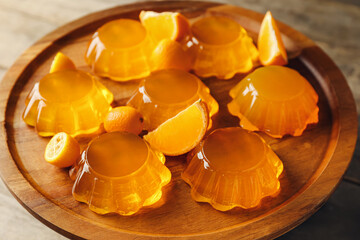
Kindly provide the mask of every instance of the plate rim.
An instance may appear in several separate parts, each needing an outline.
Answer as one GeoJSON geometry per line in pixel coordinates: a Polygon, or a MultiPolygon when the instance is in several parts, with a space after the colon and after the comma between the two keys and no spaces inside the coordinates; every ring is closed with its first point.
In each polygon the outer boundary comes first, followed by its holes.
{"type": "MultiPolygon", "coordinates": [[[[0,162],[0,174],[3,181],[11,193],[23,207],[35,217],[49,227],[63,235],[75,239],[92,236],[88,234],[81,236],[66,229],[74,222],[78,221],[78,214],[70,215],[71,209],[65,209],[48,199],[33,186],[26,173],[21,170],[13,158],[17,158],[11,150],[15,145],[7,139],[10,122],[8,109],[11,104],[12,94],[17,84],[21,84],[20,78],[24,78],[28,71],[31,72],[32,64],[53,45],[60,39],[62,39],[96,21],[104,21],[104,19],[140,8],[142,3],[147,3],[146,10],[163,5],[167,7],[171,4],[180,9],[188,6],[188,2],[177,1],[171,2],[167,1],[161,2],[153,2],[139,2],[123,5],[92,13],[73,21],[58,28],[43,37],[25,51],[7,72],[0,83],[0,87],[6,94],[0,103],[0,114],[1,128],[0,141],[7,144],[0,144],[0,152],[4,153],[0,162]],[[19,185],[26,187],[34,194],[47,203],[43,205],[53,205],[58,212],[55,217],[50,218],[38,213],[36,206],[28,206],[29,200],[24,194],[20,193],[19,185]],[[57,214],[70,216],[70,224],[56,223],[57,214]]],[[[325,197],[319,197],[317,204],[313,205],[311,211],[292,222],[292,224],[275,232],[259,237],[276,237],[292,229],[304,221],[321,207],[336,188],[349,164],[354,151],[357,137],[357,116],[355,102],[346,80],[340,70],[325,52],[324,52],[311,40],[301,33],[278,21],[280,30],[285,28],[297,34],[302,39],[306,39],[308,44],[313,44],[315,48],[301,53],[300,59],[306,64],[307,59],[315,54],[323,56],[324,61],[317,64],[319,68],[327,68],[332,69],[332,76],[327,75],[328,83],[332,88],[332,94],[338,98],[332,104],[337,107],[338,113],[332,113],[337,115],[339,122],[338,137],[334,151],[328,163],[308,187],[294,198],[305,197],[316,190],[313,189],[322,183],[324,177],[329,174],[334,167],[340,168],[336,165],[341,163],[342,173],[333,178],[330,190],[325,197]],[[350,149],[346,153],[340,152],[342,148],[350,149]],[[345,120],[353,124],[344,124],[345,120]],[[341,90],[345,93],[340,96],[341,90]],[[347,134],[345,140],[343,134],[347,134]]],[[[115,229],[112,233],[118,236],[131,238],[142,237],[182,237],[178,235],[138,233],[134,231],[128,231],[121,229],[115,229]]],[[[206,238],[215,233],[219,233],[230,236],[236,232],[238,224],[230,227],[207,233],[192,234],[186,237],[202,237],[206,238]]],[[[264,216],[267,218],[275,213],[282,215],[297,202],[294,199],[284,206],[280,205],[271,214],[264,216]]],[[[83,222],[94,229],[91,234],[100,229],[102,224],[96,223],[82,217],[83,222]]],[[[206,2],[190,2],[194,4],[201,4],[205,7],[228,6],[222,3],[206,2]]],[[[264,15],[238,6],[234,7],[250,12],[258,18],[264,15]]],[[[311,73],[317,72],[321,75],[315,67],[311,73]]],[[[314,67],[313,62],[306,67],[314,67]]],[[[262,222],[259,218],[256,222],[262,222]]]]}

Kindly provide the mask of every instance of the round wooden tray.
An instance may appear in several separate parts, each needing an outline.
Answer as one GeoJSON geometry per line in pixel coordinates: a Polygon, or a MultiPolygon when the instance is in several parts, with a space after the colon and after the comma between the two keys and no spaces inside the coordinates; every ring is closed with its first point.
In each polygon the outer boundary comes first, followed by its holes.
{"type": "MultiPolygon", "coordinates": [[[[351,159],[357,135],[357,118],[354,100],[345,79],[340,71],[325,53],[308,38],[282,23],[278,24],[290,57],[289,66],[297,70],[310,81],[319,95],[319,123],[309,127],[301,137],[286,137],[280,140],[262,135],[284,162],[284,172],[281,177],[281,191],[278,197],[265,199],[259,208],[247,210],[238,209],[227,212],[216,211],[209,204],[197,203],[190,198],[190,187],[181,180],[180,175],[184,165],[184,157],[168,158],[166,164],[172,172],[173,178],[170,184],[165,187],[164,196],[159,204],[151,209],[144,209],[138,214],[128,217],[113,215],[100,216],[90,211],[85,204],[77,203],[71,195],[72,182],[66,169],[59,169],[46,163],[43,158],[44,149],[49,139],[39,137],[34,129],[26,125],[22,120],[21,116],[25,106],[24,99],[33,85],[47,73],[54,55],[60,50],[71,58],[81,70],[90,71],[84,60],[85,50],[93,32],[105,22],[118,18],[129,18],[138,19],[140,10],[169,11],[179,11],[191,19],[207,14],[224,15],[234,19],[247,29],[250,35],[256,39],[263,15],[237,7],[205,2],[148,2],[122,6],[92,14],[64,26],[47,35],[27,50],[14,64],[1,82],[0,120],[1,120],[0,170],[2,178],[16,199],[32,214],[49,227],[70,238],[103,239],[144,239],[160,237],[190,239],[239,239],[272,238],[282,234],[298,225],[316,211],[326,201],[341,179],[351,159]]],[[[214,120],[214,127],[237,126],[238,119],[229,115],[226,105],[230,100],[228,90],[242,79],[243,75],[236,75],[232,80],[220,81],[213,78],[202,79],[210,87],[212,95],[219,101],[220,111],[214,120]]],[[[123,104],[137,86],[138,82],[118,83],[104,79],[100,80],[114,92],[116,104],[123,104]]],[[[83,138],[80,143],[84,146],[89,139],[83,138]]]]}

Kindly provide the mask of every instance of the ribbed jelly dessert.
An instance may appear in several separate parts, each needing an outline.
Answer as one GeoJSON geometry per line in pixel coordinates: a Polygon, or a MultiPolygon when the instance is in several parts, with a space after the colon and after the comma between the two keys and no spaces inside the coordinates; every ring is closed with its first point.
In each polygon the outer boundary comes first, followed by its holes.
{"type": "Polygon", "coordinates": [[[163,154],[152,149],[147,142],[135,134],[123,132],[110,132],[102,135],[92,140],[82,155],[77,167],[76,179],[72,191],[74,198],[78,201],[86,203],[91,210],[99,214],[116,213],[123,215],[131,215],[137,212],[143,207],[151,205],[157,202],[162,197],[162,187],[169,183],[171,179],[171,173],[168,168],[164,165],[165,159],[163,154]]]}
{"type": "Polygon", "coordinates": [[[245,130],[239,127],[216,129],[191,152],[188,156],[188,164],[182,174],[182,178],[191,186],[191,195],[194,200],[200,202],[208,202],[216,209],[222,211],[226,211],[236,207],[240,207],[246,209],[256,207],[264,197],[276,195],[280,189],[279,177],[283,170],[283,165],[281,161],[260,136],[255,133],[245,130]]]}
{"type": "Polygon", "coordinates": [[[193,68],[197,75],[204,77],[215,76],[221,79],[228,79],[233,77],[237,73],[242,73],[250,71],[253,67],[258,58],[258,52],[251,39],[244,28],[240,24],[229,18],[221,16],[208,16],[201,19],[192,24],[191,28],[193,48],[195,49],[196,55],[196,59],[193,68]]]}
{"type": "Polygon", "coordinates": [[[37,131],[40,136],[52,136],[59,132],[65,132],[73,136],[84,134],[90,134],[97,131],[103,121],[103,118],[111,108],[110,104],[113,100],[113,94],[104,86],[90,74],[77,70],[65,70],[48,74],[36,83],[26,99],[26,107],[23,114],[23,118],[26,123],[31,126],[35,126],[37,131]]]}
{"type": "Polygon", "coordinates": [[[189,73],[181,70],[171,69],[166,69],[153,72],[150,76],[143,79],[137,90],[127,103],[127,105],[137,108],[144,118],[144,128],[150,131],[154,129],[164,122],[195,102],[200,99],[205,103],[206,103],[210,117],[218,112],[218,104],[214,98],[210,95],[210,91],[200,79],[189,73]]]}
{"type": "Polygon", "coordinates": [[[85,59],[88,64],[97,75],[110,78],[117,81],[126,81],[144,77],[150,74],[149,58],[153,47],[150,39],[145,29],[139,21],[128,19],[118,19],[106,23],[95,32],[89,44],[85,57],[85,59]]]}
{"type": "Polygon", "coordinates": [[[228,109],[231,114],[239,117],[241,126],[246,129],[253,131],[262,131],[275,138],[280,138],[287,134],[295,136],[300,136],[308,125],[314,123],[318,123],[318,113],[319,109],[317,105],[318,99],[318,95],[308,81],[295,70],[281,66],[265,66],[257,69],[239,82],[229,93],[233,100],[228,105],[228,109]]]}

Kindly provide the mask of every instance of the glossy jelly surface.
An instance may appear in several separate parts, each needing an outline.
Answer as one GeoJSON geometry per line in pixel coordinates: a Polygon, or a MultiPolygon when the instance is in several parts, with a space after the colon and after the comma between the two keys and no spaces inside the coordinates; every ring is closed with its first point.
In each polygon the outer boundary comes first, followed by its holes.
{"type": "Polygon", "coordinates": [[[134,134],[123,132],[113,132],[101,135],[90,142],[87,149],[83,152],[82,157],[76,167],[76,177],[72,192],[75,199],[88,204],[90,209],[98,214],[115,213],[122,215],[131,215],[137,212],[140,208],[154,204],[162,197],[162,187],[171,181],[171,173],[168,168],[164,165],[165,159],[163,154],[154,150],[141,138],[134,134]]]}
{"type": "Polygon", "coordinates": [[[153,47],[146,31],[139,21],[128,19],[118,19],[105,24],[96,31],[90,42],[84,59],[96,74],[104,77],[108,77],[114,80],[121,81],[126,81],[139,78],[144,77],[150,74],[150,70],[149,61],[151,52],[153,47]]]}
{"type": "Polygon", "coordinates": [[[188,164],[181,176],[191,187],[191,195],[194,200],[200,202],[208,202],[216,209],[222,211],[226,211],[235,207],[248,208],[256,207],[264,197],[270,196],[274,196],[280,191],[280,183],[278,179],[283,170],[283,165],[281,161],[277,156],[258,134],[237,127],[218,129],[214,131],[193,150],[188,156],[188,164]]]}
{"type": "Polygon", "coordinates": [[[138,89],[130,99],[127,104],[128,105],[137,108],[144,117],[144,128],[148,130],[153,130],[161,124],[195,102],[200,99],[206,103],[210,117],[218,112],[218,104],[214,98],[210,94],[210,90],[197,77],[185,71],[173,69],[154,71],[150,76],[144,79],[140,84],[138,89]]]}
{"type": "Polygon", "coordinates": [[[250,71],[253,67],[258,58],[258,52],[251,39],[244,28],[232,19],[220,16],[209,16],[196,21],[191,27],[193,48],[196,53],[196,59],[193,68],[197,75],[204,77],[215,76],[221,79],[228,79],[233,77],[237,73],[242,73],[250,71]]]}
{"type": "Polygon", "coordinates": [[[113,94],[90,74],[77,70],[65,70],[48,74],[37,83],[36,83],[26,99],[26,107],[23,114],[23,118],[26,123],[31,126],[35,126],[37,131],[40,136],[52,136],[59,132],[65,132],[73,136],[84,134],[89,134],[97,131],[102,123],[104,117],[111,108],[110,104],[113,100],[113,94]]]}
{"type": "Polygon", "coordinates": [[[268,66],[259,68],[239,82],[229,93],[233,99],[228,105],[228,109],[231,114],[239,117],[241,126],[246,129],[253,131],[262,131],[275,138],[280,138],[288,134],[295,136],[301,135],[308,124],[318,123],[318,95],[308,81],[296,71],[286,67],[278,66],[268,66]]]}

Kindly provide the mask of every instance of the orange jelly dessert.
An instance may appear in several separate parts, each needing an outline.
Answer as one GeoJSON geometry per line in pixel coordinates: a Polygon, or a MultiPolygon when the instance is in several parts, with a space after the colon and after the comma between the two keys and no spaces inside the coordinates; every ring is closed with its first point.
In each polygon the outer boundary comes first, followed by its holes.
{"type": "Polygon", "coordinates": [[[228,79],[233,77],[237,73],[242,73],[250,71],[253,67],[258,58],[258,52],[251,39],[243,27],[232,19],[220,16],[209,16],[196,21],[191,27],[193,48],[195,48],[196,58],[193,68],[198,76],[204,77],[215,76],[221,79],[228,79]]]}
{"type": "Polygon", "coordinates": [[[318,99],[318,95],[308,81],[296,71],[286,67],[278,66],[265,66],[257,69],[242,80],[233,88],[231,89],[229,94],[233,99],[228,105],[228,109],[231,114],[239,117],[241,126],[246,129],[253,131],[262,131],[275,138],[280,138],[288,134],[295,136],[300,136],[308,125],[314,123],[318,123],[318,113],[319,109],[317,105],[318,99]]]}
{"type": "Polygon", "coordinates": [[[215,99],[210,95],[210,91],[200,79],[189,73],[181,70],[171,69],[154,71],[150,76],[142,80],[138,89],[126,104],[138,109],[144,118],[144,128],[150,131],[155,129],[162,123],[174,116],[198,100],[201,99],[207,106],[210,117],[217,113],[219,106],[215,99]]]}
{"type": "Polygon", "coordinates": [[[147,142],[135,134],[123,132],[113,132],[104,134],[92,140],[85,151],[83,152],[82,157],[78,164],[75,183],[72,191],[74,198],[78,201],[88,204],[90,209],[98,214],[115,213],[123,215],[131,215],[137,212],[140,208],[154,204],[162,197],[162,187],[169,183],[171,179],[171,173],[168,168],[164,165],[165,159],[163,154],[152,149],[147,142]]]}
{"type": "Polygon", "coordinates": [[[283,164],[277,156],[258,134],[239,128],[228,128],[218,129],[214,131],[193,150],[188,156],[188,164],[181,176],[191,187],[191,195],[194,200],[200,202],[208,202],[216,209],[222,211],[226,211],[236,207],[240,207],[246,209],[254,207],[260,204],[261,199],[268,196],[274,196],[280,191],[280,186],[279,177],[283,170],[283,164]]]}
{"type": "Polygon", "coordinates": [[[89,134],[97,131],[103,121],[104,117],[111,108],[110,104],[113,100],[113,95],[110,91],[91,75],[78,70],[65,70],[48,74],[37,83],[36,83],[26,99],[26,107],[23,114],[23,118],[26,123],[31,126],[35,126],[37,131],[40,136],[52,136],[59,132],[65,132],[73,136],[84,134],[89,134]]]}
{"type": "Polygon", "coordinates": [[[139,21],[128,19],[118,19],[105,24],[97,30],[89,43],[85,58],[86,61],[96,74],[104,77],[108,77],[114,80],[121,81],[126,81],[147,76],[150,72],[149,59],[152,49],[152,44],[146,30],[139,21]]]}

